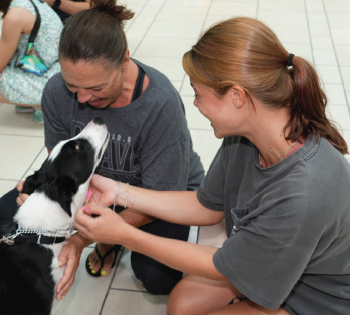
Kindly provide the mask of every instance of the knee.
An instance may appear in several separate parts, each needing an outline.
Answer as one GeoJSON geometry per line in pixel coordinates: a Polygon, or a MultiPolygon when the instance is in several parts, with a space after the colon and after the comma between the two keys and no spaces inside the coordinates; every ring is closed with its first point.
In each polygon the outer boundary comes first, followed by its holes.
{"type": "Polygon", "coordinates": [[[167,304],[167,311],[168,315],[177,315],[190,314],[194,312],[193,306],[190,300],[186,298],[183,294],[178,294],[182,292],[177,292],[176,286],[169,296],[169,298],[167,304]]]}

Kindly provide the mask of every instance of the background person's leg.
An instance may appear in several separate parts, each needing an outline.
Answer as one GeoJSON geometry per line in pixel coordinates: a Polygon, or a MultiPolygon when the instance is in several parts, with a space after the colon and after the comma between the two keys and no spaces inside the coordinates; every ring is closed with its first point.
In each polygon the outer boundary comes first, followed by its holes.
{"type": "MultiPolygon", "coordinates": [[[[174,287],[183,277],[183,273],[158,262],[158,261],[141,254],[132,251],[131,258],[131,265],[136,277],[141,281],[148,292],[155,295],[168,295],[174,287]]],[[[187,241],[189,233],[190,227],[166,222],[161,220],[155,220],[155,221],[140,228],[142,230],[151,234],[172,239],[187,241]]]]}
{"type": "Polygon", "coordinates": [[[3,195],[0,199],[0,221],[12,221],[13,212],[17,207],[16,198],[17,198],[19,194],[18,190],[15,188],[14,189],[8,192],[7,194],[3,195]]]}

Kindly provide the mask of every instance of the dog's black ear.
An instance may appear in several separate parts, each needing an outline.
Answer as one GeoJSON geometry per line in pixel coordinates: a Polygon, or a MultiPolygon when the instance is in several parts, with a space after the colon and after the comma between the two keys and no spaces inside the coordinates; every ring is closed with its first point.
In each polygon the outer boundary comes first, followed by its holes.
{"type": "Polygon", "coordinates": [[[26,179],[23,186],[22,193],[28,194],[29,195],[33,193],[36,189],[40,187],[40,186],[43,182],[42,175],[40,171],[36,171],[34,174],[26,178],[26,179]]]}
{"type": "Polygon", "coordinates": [[[77,186],[73,178],[67,176],[63,176],[56,179],[50,186],[50,188],[48,192],[47,192],[49,197],[53,200],[57,201],[60,205],[67,213],[71,218],[72,215],[71,208],[70,208],[72,200],[72,198],[75,194],[77,191],[77,186]]]}
{"type": "Polygon", "coordinates": [[[26,178],[25,182],[24,183],[22,193],[28,194],[29,195],[31,194],[43,184],[44,180],[44,170],[47,163],[47,160],[45,160],[45,161],[39,170],[37,171],[32,175],[26,178]]]}

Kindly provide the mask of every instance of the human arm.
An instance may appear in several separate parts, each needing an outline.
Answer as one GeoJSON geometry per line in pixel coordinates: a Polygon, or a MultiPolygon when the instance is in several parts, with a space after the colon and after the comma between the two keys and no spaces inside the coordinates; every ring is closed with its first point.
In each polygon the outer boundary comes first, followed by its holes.
{"type": "MultiPolygon", "coordinates": [[[[221,221],[224,217],[224,213],[219,211],[213,211],[201,205],[197,199],[196,192],[190,191],[157,191],[131,186],[129,184],[128,193],[128,207],[132,210],[138,211],[150,216],[155,217],[173,223],[187,225],[213,225],[221,221]]],[[[116,193],[116,188],[118,191],[117,204],[124,206],[126,200],[127,184],[123,183],[119,183],[111,179],[106,178],[99,175],[94,175],[90,183],[90,188],[92,195],[88,201],[92,204],[105,206],[107,207],[112,205],[115,199],[116,193]]]]}
{"type": "Polygon", "coordinates": [[[15,53],[18,45],[21,33],[29,27],[33,27],[35,19],[34,15],[28,11],[22,8],[16,7],[10,9],[8,13],[5,15],[3,23],[2,32],[0,40],[0,73],[2,73],[8,64],[15,53]]]}
{"type": "MultiPolygon", "coordinates": [[[[58,8],[58,9],[71,15],[72,15],[82,10],[85,10],[90,8],[90,0],[86,0],[83,2],[76,2],[69,0],[61,0],[61,2],[58,8]]],[[[55,0],[44,0],[49,6],[53,7],[55,2],[55,0]]]]}
{"type": "Polygon", "coordinates": [[[60,267],[66,266],[65,272],[56,289],[56,299],[63,299],[73,284],[75,279],[75,275],[78,268],[82,250],[93,242],[91,241],[78,232],[73,235],[67,242],[62,249],[60,255],[58,256],[59,266],[60,267]]]}
{"type": "Polygon", "coordinates": [[[86,237],[102,243],[113,244],[118,243],[134,251],[141,253],[173,268],[184,272],[216,280],[227,280],[216,269],[213,263],[213,256],[217,250],[217,248],[192,244],[186,242],[159,237],[142,231],[133,227],[122,220],[116,213],[105,207],[89,205],[85,213],[83,208],[79,209],[76,218],[76,227],[82,235],[86,237]],[[99,215],[95,218],[91,217],[91,214],[99,215]]]}

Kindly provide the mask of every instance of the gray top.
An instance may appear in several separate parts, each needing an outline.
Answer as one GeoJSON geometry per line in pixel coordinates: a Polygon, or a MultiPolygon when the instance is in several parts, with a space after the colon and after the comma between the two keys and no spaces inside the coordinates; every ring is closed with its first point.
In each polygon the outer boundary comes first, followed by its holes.
{"type": "Polygon", "coordinates": [[[224,211],[228,238],[214,256],[214,263],[217,269],[251,300],[270,309],[275,309],[281,306],[293,315],[350,315],[350,193],[350,165],[341,153],[322,137],[318,143],[316,137],[306,140],[303,147],[293,154],[277,164],[264,169],[259,165],[257,148],[244,137],[227,137],[223,142],[197,194],[199,200],[205,207],[217,211],[224,211]]]}
{"type": "Polygon", "coordinates": [[[134,60],[145,72],[149,78],[148,86],[141,96],[127,106],[120,108],[95,109],[86,103],[82,104],[78,102],[76,95],[68,90],[60,73],[50,79],[45,88],[42,100],[42,110],[44,115],[45,145],[50,150],[60,141],[74,136],[80,132],[86,124],[96,117],[101,117],[107,125],[111,136],[107,150],[96,172],[106,177],[151,189],[160,190],[197,190],[204,176],[204,171],[198,155],[193,151],[191,138],[186,121],[183,103],[177,91],[166,77],[158,71],[139,62],[134,60]]]}

